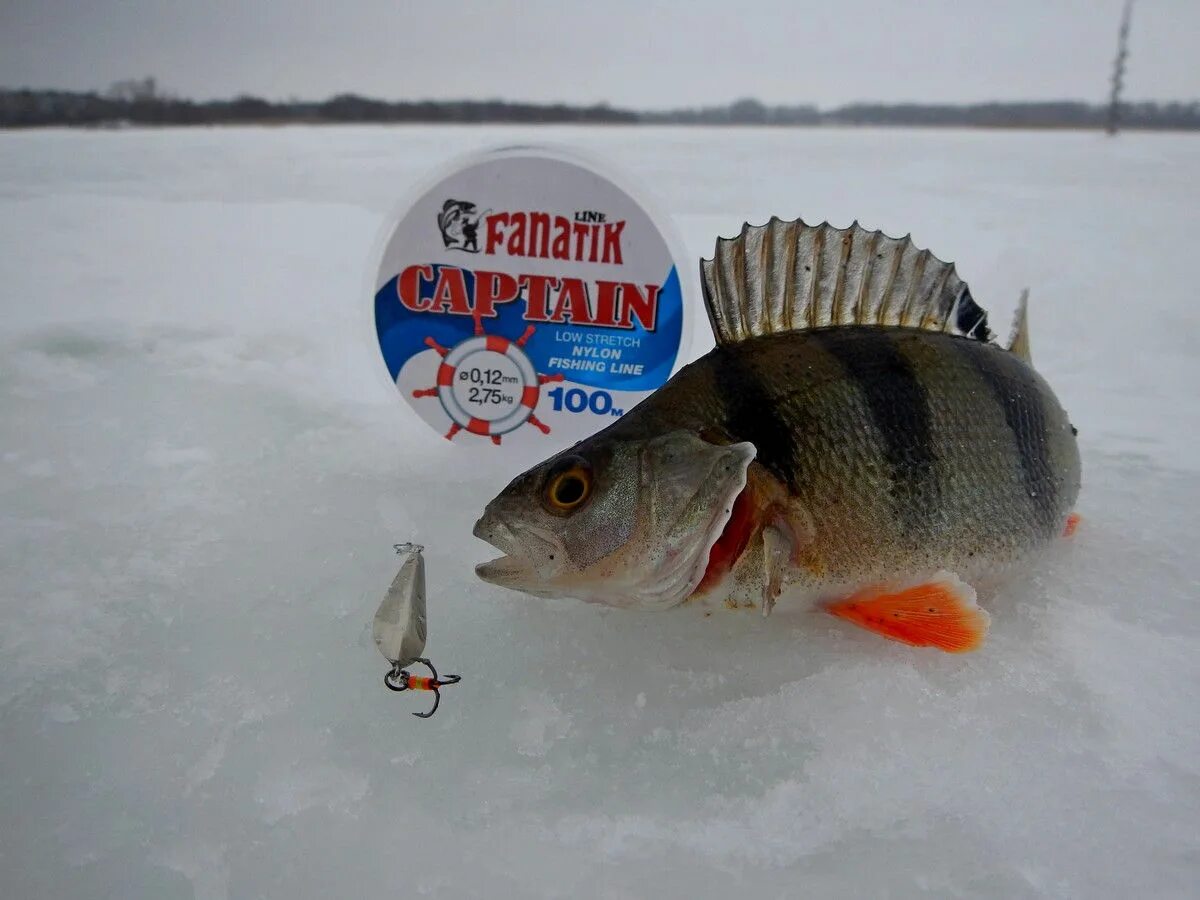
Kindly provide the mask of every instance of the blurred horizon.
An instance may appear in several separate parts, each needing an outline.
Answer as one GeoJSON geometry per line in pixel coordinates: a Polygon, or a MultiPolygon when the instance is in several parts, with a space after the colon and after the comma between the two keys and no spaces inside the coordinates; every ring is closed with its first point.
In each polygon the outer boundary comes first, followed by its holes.
{"type": "Polygon", "coordinates": [[[599,104],[589,106],[514,103],[500,100],[392,102],[346,93],[319,102],[295,100],[278,103],[243,93],[231,99],[200,102],[163,93],[154,77],[117,81],[104,93],[0,89],[0,128],[67,126],[88,127],[297,124],[565,124],[721,126],[824,126],[828,125],[1064,129],[1200,130],[1200,102],[1122,102],[1114,109],[1108,105],[1069,101],[963,104],[853,104],[821,110],[814,105],[767,105],[751,97],[721,106],[644,111],[599,104]]]}
{"type": "MultiPolygon", "coordinates": [[[[118,78],[107,84],[74,88],[32,83],[0,82],[0,93],[64,94],[119,99],[154,98],[161,101],[176,101],[201,105],[225,104],[248,98],[280,106],[320,105],[345,98],[355,98],[375,103],[394,105],[452,106],[466,104],[492,104],[539,108],[606,109],[638,115],[658,115],[756,105],[769,109],[803,109],[826,113],[850,108],[875,107],[894,109],[913,107],[960,109],[990,106],[1039,106],[1059,104],[1077,104],[1102,107],[1108,103],[1105,97],[1061,96],[1030,99],[996,95],[961,101],[909,100],[883,100],[877,97],[866,97],[844,103],[824,103],[812,101],[769,103],[757,96],[749,95],[715,99],[697,104],[671,104],[654,106],[619,104],[603,99],[593,101],[541,100],[492,93],[449,97],[382,95],[350,90],[281,97],[261,94],[247,89],[235,90],[223,95],[199,97],[177,90],[154,74],[118,78]]],[[[1179,97],[1133,96],[1123,91],[1121,103],[1130,106],[1149,104],[1190,106],[1200,103],[1199,86],[1193,94],[1179,97]]]]}

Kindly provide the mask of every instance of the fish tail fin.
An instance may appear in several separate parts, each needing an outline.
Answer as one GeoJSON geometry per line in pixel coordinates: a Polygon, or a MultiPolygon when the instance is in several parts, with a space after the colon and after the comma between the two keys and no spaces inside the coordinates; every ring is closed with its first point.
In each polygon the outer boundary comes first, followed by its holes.
{"type": "Polygon", "coordinates": [[[1062,535],[1065,538],[1073,537],[1078,529],[1083,517],[1078,512],[1073,512],[1068,515],[1065,523],[1062,535]]]}

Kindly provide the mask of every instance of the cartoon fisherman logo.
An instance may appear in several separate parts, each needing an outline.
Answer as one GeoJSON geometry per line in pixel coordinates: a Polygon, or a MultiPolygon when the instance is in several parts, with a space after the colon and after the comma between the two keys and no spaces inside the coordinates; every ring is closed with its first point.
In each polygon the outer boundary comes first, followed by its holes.
{"type": "Polygon", "coordinates": [[[478,213],[474,202],[447,199],[438,215],[438,226],[441,233],[444,245],[448,249],[457,249],[472,253],[478,253],[478,229],[480,221],[487,212],[478,213]]]}

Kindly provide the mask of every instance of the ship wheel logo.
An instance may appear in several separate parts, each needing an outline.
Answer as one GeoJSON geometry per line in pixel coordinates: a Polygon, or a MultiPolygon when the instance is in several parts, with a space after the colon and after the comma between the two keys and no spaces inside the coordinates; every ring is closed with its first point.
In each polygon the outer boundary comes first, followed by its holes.
{"type": "Polygon", "coordinates": [[[502,436],[528,422],[547,435],[551,429],[534,415],[542,383],[563,381],[563,374],[545,375],[537,373],[523,347],[536,330],[530,325],[518,340],[483,333],[481,318],[476,315],[474,335],[449,348],[443,347],[433,337],[426,337],[425,343],[441,356],[435,386],[413,391],[413,398],[437,397],[452,424],[445,436],[450,441],[461,431],[489,437],[494,444],[500,444],[502,436]]]}

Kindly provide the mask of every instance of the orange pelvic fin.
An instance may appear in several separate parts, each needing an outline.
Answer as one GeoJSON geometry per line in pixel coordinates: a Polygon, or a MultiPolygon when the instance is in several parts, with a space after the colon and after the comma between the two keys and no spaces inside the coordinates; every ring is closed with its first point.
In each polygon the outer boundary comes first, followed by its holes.
{"type": "Polygon", "coordinates": [[[824,608],[832,614],[885,637],[914,646],[929,646],[953,653],[973,651],[982,645],[990,621],[987,613],[977,606],[974,589],[949,572],[939,572],[928,582],[899,589],[887,586],[866,588],[844,599],[827,604],[824,608]]]}
{"type": "Polygon", "coordinates": [[[1067,518],[1063,533],[1063,537],[1068,538],[1073,536],[1076,532],[1082,520],[1082,516],[1078,513],[1072,512],[1067,518]]]}

